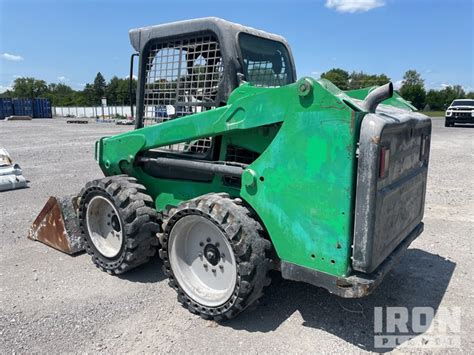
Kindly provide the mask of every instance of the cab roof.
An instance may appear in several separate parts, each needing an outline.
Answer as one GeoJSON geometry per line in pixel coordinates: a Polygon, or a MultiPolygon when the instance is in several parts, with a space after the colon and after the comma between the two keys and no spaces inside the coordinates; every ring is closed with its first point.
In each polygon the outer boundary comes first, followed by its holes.
{"type": "Polygon", "coordinates": [[[144,27],[130,30],[129,35],[132,46],[137,51],[141,52],[144,47],[149,40],[157,38],[175,37],[177,36],[208,31],[212,31],[219,37],[221,41],[225,41],[229,40],[235,42],[239,33],[246,33],[272,40],[284,43],[288,50],[290,51],[289,45],[284,37],[238,24],[230,22],[220,18],[214,17],[200,18],[144,27]]]}

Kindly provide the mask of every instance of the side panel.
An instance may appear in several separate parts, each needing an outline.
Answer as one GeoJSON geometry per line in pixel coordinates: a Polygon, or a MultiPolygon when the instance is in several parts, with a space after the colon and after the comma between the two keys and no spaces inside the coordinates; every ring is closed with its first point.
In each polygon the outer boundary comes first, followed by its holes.
{"type": "Polygon", "coordinates": [[[280,260],[338,276],[346,276],[350,269],[350,258],[353,227],[353,215],[356,160],[356,152],[360,114],[353,111],[340,100],[318,85],[314,85],[314,90],[310,97],[290,101],[290,109],[280,130],[270,145],[256,161],[248,167],[255,174],[254,185],[242,186],[241,195],[256,211],[269,233],[280,260]]]}
{"type": "Polygon", "coordinates": [[[230,136],[222,141],[237,144],[243,141],[243,146],[258,151],[258,147],[253,148],[242,135],[250,137],[249,130],[278,123],[279,130],[269,145],[256,160],[246,168],[242,177],[243,185],[240,190],[240,195],[256,212],[265,226],[280,258],[285,261],[336,276],[345,276],[349,274],[355,198],[356,155],[359,127],[363,113],[354,111],[345,103],[347,98],[337,88],[306,78],[297,83],[277,88],[256,88],[245,84],[234,91],[226,106],[184,117],[101,140],[97,147],[99,163],[105,175],[125,173],[136,177],[147,186],[160,210],[170,204],[174,205],[185,199],[209,192],[232,191],[230,187],[223,187],[220,178],[214,179],[212,184],[184,181],[147,178],[142,170],[134,164],[134,157],[152,148],[182,142],[186,140],[219,135],[230,136]]]}
{"type": "Polygon", "coordinates": [[[361,127],[358,168],[353,258],[353,268],[358,271],[370,273],[378,267],[383,261],[421,222],[424,210],[429,154],[429,148],[431,129],[431,122],[429,118],[417,113],[398,110],[386,106],[374,114],[369,114],[364,118],[361,127]]]}

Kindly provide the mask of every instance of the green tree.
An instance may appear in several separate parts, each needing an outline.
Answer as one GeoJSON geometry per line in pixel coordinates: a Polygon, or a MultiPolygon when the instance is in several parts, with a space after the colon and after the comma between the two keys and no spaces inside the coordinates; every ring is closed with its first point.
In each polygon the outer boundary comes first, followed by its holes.
{"type": "Polygon", "coordinates": [[[455,86],[450,86],[452,92],[456,99],[464,99],[466,95],[466,94],[462,86],[460,85],[453,85],[455,86]]]}
{"type": "Polygon", "coordinates": [[[84,90],[74,91],[74,99],[75,105],[80,106],[91,106],[91,105],[87,99],[87,97],[88,96],[84,95],[84,90]]]}
{"type": "Polygon", "coordinates": [[[51,83],[48,87],[48,92],[46,97],[51,99],[53,106],[71,106],[75,105],[75,91],[69,86],[65,84],[61,83],[55,84],[57,83],[51,83]]]}
{"type": "Polygon", "coordinates": [[[12,93],[13,97],[20,98],[37,98],[42,96],[47,93],[48,89],[46,82],[44,80],[40,80],[30,77],[23,78],[16,78],[14,82],[12,93]]]}
{"type": "Polygon", "coordinates": [[[120,79],[119,84],[119,90],[118,99],[120,100],[118,104],[121,105],[130,105],[130,100],[131,98],[134,105],[135,105],[136,100],[137,80],[133,79],[132,80],[132,97],[130,98],[130,90],[129,86],[130,84],[129,79],[120,79]]]}
{"type": "MultiPolygon", "coordinates": [[[[115,76],[109,81],[107,87],[105,95],[107,99],[108,104],[113,105],[130,105],[129,79],[122,79],[115,76]]],[[[161,83],[159,82],[157,83],[158,87],[163,90],[162,86],[168,84],[169,85],[168,89],[172,90],[176,88],[176,82],[171,82],[161,83]]],[[[135,102],[135,97],[137,82],[134,78],[132,84],[132,98],[134,104],[135,102]]]]}
{"type": "Polygon", "coordinates": [[[426,93],[424,87],[424,81],[419,73],[415,70],[408,70],[405,74],[403,78],[403,83],[400,89],[400,93],[402,97],[409,101],[418,109],[423,109],[425,105],[426,93]]]}
{"type": "Polygon", "coordinates": [[[86,84],[82,93],[84,96],[87,103],[87,106],[96,106],[97,104],[94,90],[93,85],[88,83],[89,84],[86,84]]]}
{"type": "Polygon", "coordinates": [[[357,72],[353,71],[349,76],[348,85],[349,89],[357,89],[374,86],[378,86],[383,85],[390,82],[390,78],[386,74],[374,75],[367,74],[363,72],[357,72]]]}
{"type": "Polygon", "coordinates": [[[93,87],[94,97],[95,104],[100,104],[100,102],[101,98],[105,96],[106,89],[107,87],[106,82],[104,78],[100,72],[98,72],[94,80],[92,87],[93,87]]]}
{"type": "Polygon", "coordinates": [[[10,90],[6,90],[5,92],[1,93],[0,94],[0,98],[13,98],[13,92],[10,90]]]}
{"type": "Polygon", "coordinates": [[[424,86],[424,81],[419,73],[415,70],[409,70],[405,72],[403,79],[403,84],[405,85],[409,85],[413,86],[417,85],[424,86]]]}
{"type": "Polygon", "coordinates": [[[466,97],[466,95],[464,89],[459,85],[456,85],[452,86],[448,86],[439,92],[442,96],[442,108],[444,109],[448,107],[455,99],[462,99],[466,97]]]}
{"type": "Polygon", "coordinates": [[[321,73],[321,77],[330,81],[335,85],[342,90],[348,90],[349,88],[349,73],[346,71],[342,69],[338,68],[334,68],[322,74],[321,73]]]}
{"type": "Polygon", "coordinates": [[[466,98],[470,99],[474,99],[474,91],[470,91],[470,92],[466,94],[466,98]]]}
{"type": "Polygon", "coordinates": [[[442,92],[437,90],[429,90],[427,94],[426,95],[426,103],[429,107],[430,110],[442,110],[444,105],[444,96],[442,92]]]}
{"type": "Polygon", "coordinates": [[[120,87],[120,80],[117,76],[113,76],[106,88],[105,93],[105,95],[107,99],[107,103],[110,105],[116,105],[120,104],[117,102],[121,101],[121,97],[119,93],[120,87]]]}

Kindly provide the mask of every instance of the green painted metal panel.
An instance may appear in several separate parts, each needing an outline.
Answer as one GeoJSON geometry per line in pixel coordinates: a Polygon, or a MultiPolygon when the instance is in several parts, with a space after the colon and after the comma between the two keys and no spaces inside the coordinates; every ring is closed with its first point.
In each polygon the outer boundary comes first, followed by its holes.
{"type": "Polygon", "coordinates": [[[356,171],[356,148],[361,120],[365,114],[350,97],[325,80],[317,81],[304,77],[296,83],[277,88],[259,88],[244,84],[235,90],[224,107],[180,118],[112,137],[104,138],[99,142],[98,159],[100,166],[106,175],[126,173],[136,177],[145,185],[155,201],[158,210],[164,209],[169,205],[176,205],[182,201],[210,192],[227,192],[234,196],[240,196],[255,209],[268,231],[279,257],[283,260],[338,276],[344,276],[348,274],[350,264],[356,171]],[[210,182],[197,182],[181,180],[158,179],[148,175],[133,163],[136,155],[149,149],[199,138],[222,135],[221,159],[225,156],[225,148],[231,143],[262,154],[246,169],[242,178],[243,184],[240,190],[224,185],[222,178],[217,176],[210,182]]]}
{"type": "MultiPolygon", "coordinates": [[[[381,103],[388,105],[405,110],[410,111],[417,111],[417,109],[408,101],[402,98],[398,93],[394,91],[393,95],[391,98],[384,101],[381,103]]],[[[378,87],[373,85],[373,87],[369,87],[355,90],[345,91],[346,94],[352,98],[360,100],[364,100],[370,92],[378,87]]]]}
{"type": "Polygon", "coordinates": [[[341,98],[330,92],[319,83],[313,82],[313,94],[303,98],[294,96],[283,125],[274,140],[261,156],[248,169],[255,171],[255,180],[253,185],[242,187],[241,195],[255,209],[267,228],[279,256],[283,260],[335,275],[347,275],[350,263],[353,217],[355,174],[355,153],[358,136],[358,126],[363,115],[358,114],[349,108],[341,98]]]}

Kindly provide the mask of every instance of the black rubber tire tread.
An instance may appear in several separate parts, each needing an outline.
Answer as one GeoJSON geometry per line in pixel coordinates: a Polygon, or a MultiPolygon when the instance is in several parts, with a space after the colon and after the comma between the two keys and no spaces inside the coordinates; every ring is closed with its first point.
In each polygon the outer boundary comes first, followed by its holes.
{"type": "Polygon", "coordinates": [[[79,221],[85,241],[86,251],[92,258],[93,263],[101,270],[113,275],[121,274],[147,262],[156,254],[159,244],[157,233],[161,231],[160,225],[161,219],[154,207],[152,198],[146,194],[146,188],[137,182],[135,178],[125,175],[118,175],[88,182],[81,192],[79,204],[79,221]],[[124,245],[119,255],[112,259],[106,258],[93,247],[85,225],[85,219],[87,208],[87,201],[94,195],[99,193],[107,196],[114,204],[122,221],[124,233],[124,245]]]}
{"type": "Polygon", "coordinates": [[[226,193],[211,193],[182,203],[175,209],[168,210],[168,215],[162,226],[163,233],[159,233],[161,245],[159,254],[163,262],[163,270],[169,279],[169,285],[178,292],[178,301],[193,314],[197,314],[203,318],[218,321],[222,321],[233,318],[260,298],[263,294],[263,288],[271,283],[269,273],[273,266],[273,248],[265,230],[253,211],[245,206],[241,198],[232,198],[226,193]],[[217,307],[204,306],[191,299],[183,290],[175,278],[169,261],[168,246],[169,235],[175,223],[181,218],[190,214],[195,214],[203,216],[213,222],[224,234],[229,240],[233,250],[237,265],[237,282],[233,294],[227,302],[217,307]]]}

